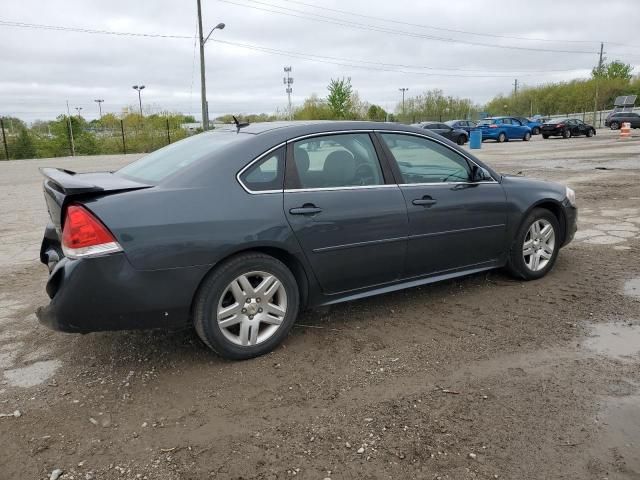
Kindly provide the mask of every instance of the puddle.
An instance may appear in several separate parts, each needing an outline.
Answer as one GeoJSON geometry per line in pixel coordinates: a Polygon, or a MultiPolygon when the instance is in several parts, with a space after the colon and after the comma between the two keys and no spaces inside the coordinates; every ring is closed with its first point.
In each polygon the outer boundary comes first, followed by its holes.
{"type": "Polygon", "coordinates": [[[62,364],[59,360],[52,360],[48,361],[37,362],[25,367],[7,370],[3,373],[9,385],[13,386],[26,388],[35,386],[44,382],[50,378],[62,364]]]}
{"type": "MultiPolygon", "coordinates": [[[[640,456],[638,452],[640,448],[640,396],[625,396],[623,397],[611,397],[607,399],[605,406],[598,418],[598,423],[603,427],[598,439],[597,454],[601,458],[611,452],[615,452],[616,463],[623,468],[622,473],[640,475],[640,456]]],[[[639,478],[637,477],[616,477],[609,478],[639,478]]]]}
{"type": "Polygon", "coordinates": [[[609,324],[595,324],[592,329],[592,335],[584,343],[585,347],[596,352],[615,358],[622,358],[636,355],[640,350],[640,325],[629,325],[617,323],[609,324]]]}
{"type": "Polygon", "coordinates": [[[640,299],[640,278],[637,278],[626,281],[624,287],[624,294],[632,297],[640,299]]]}

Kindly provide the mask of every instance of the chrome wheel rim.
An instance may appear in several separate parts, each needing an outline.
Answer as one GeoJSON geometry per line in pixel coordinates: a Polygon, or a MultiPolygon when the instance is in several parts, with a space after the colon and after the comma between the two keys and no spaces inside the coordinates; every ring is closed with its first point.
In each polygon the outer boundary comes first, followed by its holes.
{"type": "Polygon", "coordinates": [[[243,346],[254,346],[264,342],[273,336],[280,327],[285,317],[287,309],[287,298],[286,291],[281,281],[273,274],[262,271],[253,271],[241,275],[234,279],[225,289],[218,303],[216,315],[218,326],[226,339],[236,345],[243,346]]]}
{"type": "Polygon", "coordinates": [[[537,219],[532,223],[527,232],[523,245],[523,256],[524,262],[528,269],[532,271],[539,271],[545,268],[548,264],[553,256],[555,248],[555,231],[553,225],[548,221],[544,219],[537,219]]]}

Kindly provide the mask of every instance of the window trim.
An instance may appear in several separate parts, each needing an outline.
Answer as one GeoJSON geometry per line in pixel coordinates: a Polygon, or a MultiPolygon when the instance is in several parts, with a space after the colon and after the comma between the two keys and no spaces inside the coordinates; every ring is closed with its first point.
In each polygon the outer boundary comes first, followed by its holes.
{"type": "Polygon", "coordinates": [[[386,157],[379,144],[373,130],[367,129],[359,129],[355,130],[345,130],[313,133],[297,137],[287,140],[286,166],[285,170],[284,189],[285,193],[302,192],[326,191],[345,190],[370,189],[380,188],[397,187],[397,183],[390,166],[388,165],[386,157]],[[351,135],[353,134],[367,134],[374,149],[374,153],[378,162],[383,179],[383,183],[376,185],[366,185],[331,187],[316,187],[306,188],[299,186],[297,187],[287,187],[292,184],[291,179],[294,178],[300,186],[299,178],[295,163],[293,160],[293,144],[299,141],[307,138],[331,136],[332,135],[351,135]]]}
{"type": "Polygon", "coordinates": [[[380,129],[357,129],[353,130],[334,130],[302,135],[286,140],[269,149],[255,158],[242,168],[236,175],[236,180],[246,192],[252,195],[321,191],[350,190],[384,188],[394,188],[406,186],[468,185],[485,184],[496,184],[500,183],[494,176],[492,172],[477,163],[465,154],[452,148],[444,142],[436,138],[416,132],[402,130],[380,129]],[[292,149],[288,145],[302,139],[335,134],[348,134],[350,133],[366,133],[370,134],[386,183],[381,185],[334,187],[321,187],[308,189],[296,188],[286,188],[287,176],[290,162],[289,153],[292,149]],[[397,165],[395,159],[379,136],[380,133],[400,134],[414,136],[438,143],[464,158],[472,165],[485,169],[492,179],[475,182],[446,182],[424,183],[412,183],[408,184],[402,183],[402,176],[398,180],[396,173],[397,165]],[[285,175],[283,189],[260,191],[254,191],[248,188],[241,180],[240,176],[255,163],[259,161],[265,156],[284,146],[287,146],[285,154],[285,175]],[[388,180],[386,174],[390,174],[388,180]]]}
{"type": "Polygon", "coordinates": [[[401,175],[396,180],[396,184],[401,187],[406,186],[425,186],[448,185],[457,185],[496,184],[500,183],[494,177],[493,173],[464,154],[452,148],[444,142],[432,137],[402,130],[376,130],[375,132],[380,134],[385,133],[410,135],[432,141],[443,146],[452,152],[459,155],[465,159],[471,166],[474,165],[485,170],[490,176],[492,180],[486,180],[475,182],[470,181],[448,182],[409,183],[403,183],[403,179],[398,167],[395,158],[381,137],[379,140],[384,150],[389,162],[393,165],[394,176],[401,175]]]}
{"type": "MultiPolygon", "coordinates": [[[[238,182],[246,192],[253,195],[264,194],[282,193],[284,190],[284,175],[283,178],[283,188],[279,189],[267,190],[252,190],[245,185],[241,178],[242,174],[249,169],[256,163],[263,159],[266,156],[280,148],[285,146],[287,142],[281,142],[281,143],[273,147],[261,154],[246,165],[236,174],[236,179],[238,182]]],[[[284,166],[285,171],[282,175],[286,174],[286,150],[285,153],[285,168],[284,166]]]]}

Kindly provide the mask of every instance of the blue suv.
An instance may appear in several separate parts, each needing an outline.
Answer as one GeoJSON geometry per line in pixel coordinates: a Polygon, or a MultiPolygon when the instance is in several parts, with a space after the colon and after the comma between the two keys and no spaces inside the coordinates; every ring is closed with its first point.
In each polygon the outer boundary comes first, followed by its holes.
{"type": "Polygon", "coordinates": [[[482,131],[482,140],[492,139],[500,143],[511,140],[518,140],[529,141],[532,134],[532,130],[529,126],[524,125],[517,119],[513,117],[490,117],[479,121],[477,127],[482,131]]]}

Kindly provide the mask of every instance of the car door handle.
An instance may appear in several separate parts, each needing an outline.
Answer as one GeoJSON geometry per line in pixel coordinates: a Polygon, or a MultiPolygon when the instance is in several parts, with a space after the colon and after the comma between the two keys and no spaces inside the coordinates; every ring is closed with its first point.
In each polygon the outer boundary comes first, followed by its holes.
{"type": "Polygon", "coordinates": [[[429,196],[425,196],[419,199],[414,199],[412,202],[414,205],[430,207],[438,202],[429,196]]]}
{"type": "Polygon", "coordinates": [[[312,204],[306,204],[301,207],[293,208],[292,207],[289,211],[290,214],[295,215],[311,215],[316,214],[322,212],[322,209],[312,204]]]}

